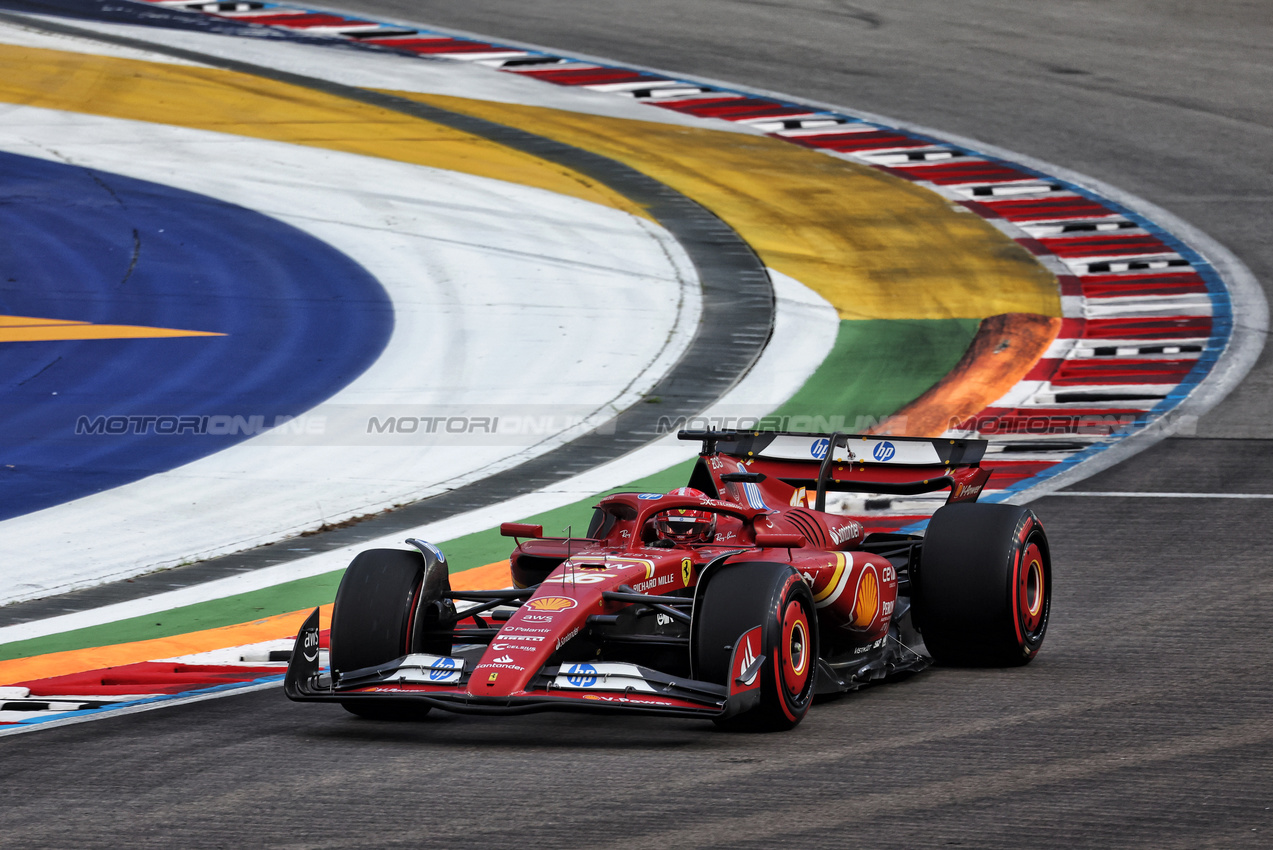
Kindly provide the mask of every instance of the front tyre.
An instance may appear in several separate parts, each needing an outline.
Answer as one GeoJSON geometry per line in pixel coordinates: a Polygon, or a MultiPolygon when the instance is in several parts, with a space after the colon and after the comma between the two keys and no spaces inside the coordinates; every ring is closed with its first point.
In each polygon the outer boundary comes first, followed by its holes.
{"type": "Polygon", "coordinates": [[[805,717],[813,698],[819,648],[816,611],[809,588],[794,569],[785,564],[747,562],[726,565],[709,574],[701,600],[695,612],[691,639],[692,663],[696,678],[728,685],[733,648],[739,637],[759,624],[761,628],[761,651],[766,657],[760,671],[761,695],[758,706],[741,714],[714,720],[720,727],[737,730],[776,731],[793,729],[805,717]]]}
{"type": "MultiPolygon", "coordinates": [[[[342,579],[334,602],[330,639],[330,655],[333,672],[346,673],[391,662],[411,653],[422,588],[426,581],[426,560],[419,552],[387,549],[363,551],[351,562],[342,579]]],[[[404,701],[351,699],[340,702],[346,710],[360,717],[381,720],[397,720],[424,716],[431,707],[404,701]]]]}
{"type": "Polygon", "coordinates": [[[916,585],[914,610],[925,645],[936,660],[944,664],[968,666],[1018,666],[1032,661],[1042,645],[1050,614],[1052,571],[1049,548],[1044,528],[1032,511],[1022,506],[958,503],[941,507],[933,516],[925,535],[916,585]]]}

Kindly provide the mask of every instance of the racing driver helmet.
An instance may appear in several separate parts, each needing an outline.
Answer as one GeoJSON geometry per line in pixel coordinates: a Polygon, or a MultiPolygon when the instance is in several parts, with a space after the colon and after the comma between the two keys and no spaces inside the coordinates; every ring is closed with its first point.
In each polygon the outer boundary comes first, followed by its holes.
{"type": "MultiPolygon", "coordinates": [[[[673,508],[658,514],[655,518],[655,527],[659,539],[672,541],[679,544],[709,543],[714,535],[717,517],[715,513],[689,508],[673,508]]],[[[706,498],[706,494],[694,488],[682,487],[669,492],[668,496],[693,496],[706,498]]]]}

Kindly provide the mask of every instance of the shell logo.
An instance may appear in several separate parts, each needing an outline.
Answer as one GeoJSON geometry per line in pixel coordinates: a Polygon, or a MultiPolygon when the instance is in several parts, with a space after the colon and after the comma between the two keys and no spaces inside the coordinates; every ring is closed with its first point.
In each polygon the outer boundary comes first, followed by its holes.
{"type": "Polygon", "coordinates": [[[526,604],[527,609],[535,611],[558,612],[576,607],[577,602],[570,598],[558,596],[546,596],[529,600],[526,604]]]}
{"type": "Polygon", "coordinates": [[[868,566],[863,572],[859,580],[855,596],[855,602],[850,625],[857,628],[865,628],[871,625],[875,620],[879,611],[880,599],[879,580],[873,567],[868,566]]]}

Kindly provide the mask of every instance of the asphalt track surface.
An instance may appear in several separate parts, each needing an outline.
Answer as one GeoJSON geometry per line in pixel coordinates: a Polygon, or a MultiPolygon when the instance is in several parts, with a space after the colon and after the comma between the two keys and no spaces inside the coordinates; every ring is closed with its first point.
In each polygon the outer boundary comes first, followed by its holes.
{"type": "MultiPolygon", "coordinates": [[[[0,745],[0,833],[11,846],[103,846],[124,837],[134,846],[285,846],[804,847],[1268,847],[1273,827],[1272,578],[1267,555],[1273,504],[1270,499],[1076,496],[1053,496],[1035,504],[1055,545],[1056,585],[1051,631],[1036,663],[1011,671],[933,669],[905,681],[817,706],[795,733],[733,736],[693,722],[558,715],[497,719],[435,714],[417,724],[377,724],[348,718],[335,706],[291,704],[269,691],[18,736],[0,745]]],[[[1225,243],[1264,283],[1272,280],[1270,140],[1273,122],[1273,8],[1261,3],[1064,2],[756,3],[525,4],[502,0],[463,4],[403,2],[344,3],[342,8],[463,29],[817,98],[969,136],[1092,175],[1162,206],[1225,243]]],[[[1269,494],[1272,362],[1268,348],[1247,380],[1197,426],[1072,489],[1087,492],[1269,494]]]]}

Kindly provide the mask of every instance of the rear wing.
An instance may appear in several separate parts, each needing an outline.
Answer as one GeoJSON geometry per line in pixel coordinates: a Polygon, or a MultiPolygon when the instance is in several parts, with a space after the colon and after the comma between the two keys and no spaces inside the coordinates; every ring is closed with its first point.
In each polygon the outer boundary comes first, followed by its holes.
{"type": "Polygon", "coordinates": [[[745,474],[756,479],[775,478],[792,487],[816,491],[815,509],[824,511],[827,490],[841,492],[869,492],[910,495],[950,488],[952,502],[976,500],[990,474],[979,466],[988,445],[985,440],[901,437],[837,433],[830,434],[754,431],[682,431],[677,434],[680,439],[702,441],[701,456],[717,455],[737,459],[747,472],[725,473],[727,482],[745,474]]]}

